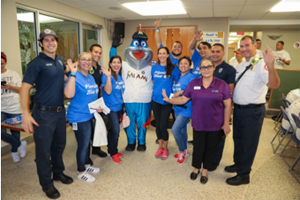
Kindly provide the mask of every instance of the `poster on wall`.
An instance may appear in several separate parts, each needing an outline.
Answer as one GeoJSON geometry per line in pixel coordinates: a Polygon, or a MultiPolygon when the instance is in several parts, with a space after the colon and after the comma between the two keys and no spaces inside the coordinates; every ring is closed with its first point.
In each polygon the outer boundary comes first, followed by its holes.
{"type": "Polygon", "coordinates": [[[224,32],[203,32],[203,35],[202,36],[204,41],[211,43],[209,44],[220,43],[224,45],[224,32]]]}

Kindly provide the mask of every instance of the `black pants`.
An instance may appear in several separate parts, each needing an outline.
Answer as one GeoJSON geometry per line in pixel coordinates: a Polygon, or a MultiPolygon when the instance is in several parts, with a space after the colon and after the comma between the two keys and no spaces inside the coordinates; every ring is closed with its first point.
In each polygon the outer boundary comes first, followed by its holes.
{"type": "Polygon", "coordinates": [[[238,169],[237,172],[239,176],[244,177],[248,177],[250,173],[257,149],[257,148],[265,114],[265,106],[254,108],[249,108],[243,109],[236,107],[234,108],[233,117],[233,129],[234,151],[234,160],[235,164],[238,169]]]}
{"type": "Polygon", "coordinates": [[[157,139],[159,140],[161,139],[165,141],[168,141],[169,135],[167,130],[167,126],[170,114],[172,110],[172,106],[171,104],[165,105],[160,104],[154,101],[152,101],[152,105],[153,113],[155,118],[156,126],[156,131],[157,139]]]}
{"type": "Polygon", "coordinates": [[[47,189],[53,186],[52,173],[59,175],[63,173],[64,169],[64,165],[63,161],[62,156],[66,143],[66,123],[65,110],[63,105],[63,109],[59,112],[53,111],[43,111],[38,109],[34,107],[32,112],[32,116],[39,125],[40,126],[34,126],[34,139],[36,147],[36,161],[37,171],[39,178],[40,184],[43,189],[47,189]]]}
{"type": "Polygon", "coordinates": [[[193,128],[193,151],[192,166],[200,170],[203,162],[203,167],[204,169],[208,169],[212,167],[213,160],[216,147],[218,140],[218,136],[221,130],[212,132],[208,131],[197,131],[193,128]]]}

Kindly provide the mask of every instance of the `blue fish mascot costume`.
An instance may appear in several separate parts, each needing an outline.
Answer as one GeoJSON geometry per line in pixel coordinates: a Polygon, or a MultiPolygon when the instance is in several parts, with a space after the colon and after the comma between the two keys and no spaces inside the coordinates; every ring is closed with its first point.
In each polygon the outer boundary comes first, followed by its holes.
{"type": "MultiPolygon", "coordinates": [[[[139,31],[135,32],[132,36],[132,41],[129,47],[125,48],[125,53],[126,63],[124,60],[122,63],[122,77],[125,83],[125,90],[123,96],[123,101],[124,101],[127,114],[130,119],[130,125],[125,129],[126,135],[127,133],[128,144],[126,148],[127,151],[134,151],[136,146],[136,140],[138,143],[137,151],[146,151],[146,133],[147,121],[149,120],[151,112],[151,100],[153,88],[153,83],[151,77],[151,67],[149,64],[153,57],[153,52],[148,46],[147,42],[148,38],[145,32],[141,31],[141,25],[139,25],[139,31]]],[[[113,42],[111,52],[118,44],[113,42]]]]}

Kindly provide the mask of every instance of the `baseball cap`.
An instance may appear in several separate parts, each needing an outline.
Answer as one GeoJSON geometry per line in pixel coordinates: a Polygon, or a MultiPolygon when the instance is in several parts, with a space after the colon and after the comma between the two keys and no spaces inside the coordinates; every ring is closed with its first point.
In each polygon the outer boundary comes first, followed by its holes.
{"type": "Polygon", "coordinates": [[[240,53],[240,48],[239,48],[233,52],[240,54],[241,52],[240,53]]]}
{"type": "Polygon", "coordinates": [[[40,34],[39,41],[42,41],[44,37],[49,35],[54,36],[57,41],[58,41],[58,38],[56,34],[53,30],[49,29],[46,29],[42,30],[40,34]]]}

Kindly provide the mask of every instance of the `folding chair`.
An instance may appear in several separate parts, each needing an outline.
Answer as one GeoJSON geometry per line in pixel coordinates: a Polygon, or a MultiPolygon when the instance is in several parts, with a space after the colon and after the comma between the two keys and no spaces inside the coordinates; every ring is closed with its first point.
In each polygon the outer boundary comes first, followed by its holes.
{"type": "MultiPolygon", "coordinates": [[[[299,149],[299,153],[297,157],[289,170],[290,173],[294,176],[296,180],[300,183],[300,171],[297,171],[294,169],[297,163],[300,159],[300,148],[299,149]]],[[[292,116],[296,125],[296,130],[300,131],[300,117],[294,114],[292,114],[292,116]]],[[[296,136],[296,134],[293,134],[291,138],[300,146],[300,141],[296,136]]]]}
{"type": "MultiPolygon", "coordinates": [[[[282,125],[280,125],[279,129],[273,138],[271,142],[271,144],[274,144],[273,143],[277,136],[278,140],[278,144],[276,148],[274,150],[274,146],[272,145],[273,150],[273,153],[277,153],[276,152],[282,143],[286,136],[287,135],[292,135],[294,132],[294,130],[292,126],[290,125],[289,129],[287,130],[282,127],[282,125]]],[[[291,124],[288,116],[285,110],[282,106],[280,106],[282,114],[282,117],[286,120],[291,124]]]]}
{"type": "MultiPolygon", "coordinates": [[[[275,122],[274,130],[277,131],[278,131],[277,129],[282,119],[282,113],[281,110],[275,119],[274,124],[275,122]]],[[[281,103],[282,101],[284,109],[286,109],[291,103],[291,102],[287,100],[284,94],[282,94],[281,103]]]]}

